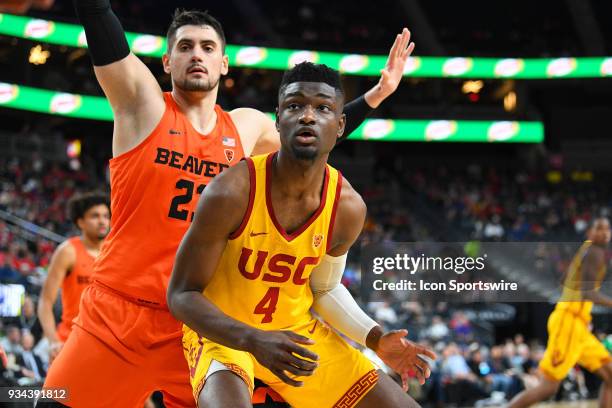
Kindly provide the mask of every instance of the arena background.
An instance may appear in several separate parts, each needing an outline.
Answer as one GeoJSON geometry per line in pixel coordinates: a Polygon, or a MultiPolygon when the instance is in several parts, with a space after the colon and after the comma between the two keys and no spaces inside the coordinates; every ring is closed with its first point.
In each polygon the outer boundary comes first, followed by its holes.
{"type": "MultiPolygon", "coordinates": [[[[388,329],[408,327],[411,339],[431,345],[440,356],[425,387],[412,384],[410,393],[425,406],[474,406],[479,398],[494,407],[502,389],[509,395],[531,382],[546,339],[546,320],[555,302],[555,280],[538,279],[538,274],[564,275],[568,258],[542,247],[539,242],[581,242],[588,222],[597,215],[610,215],[612,162],[610,131],[612,76],[612,34],[609,24],[612,6],[604,0],[461,2],[407,0],[303,1],[252,0],[151,2],[138,0],[112,2],[113,9],[129,32],[163,37],[175,6],[207,9],[223,23],[230,48],[230,74],[222,80],[219,102],[224,109],[246,106],[273,113],[282,70],[305,56],[343,70],[348,100],[373,87],[396,32],[407,25],[417,46],[399,89],[345,142],[332,153],[332,162],[367,200],[369,216],[359,244],[392,242],[435,241],[463,242],[512,241],[533,242],[533,253],[507,259],[509,276],[528,285],[538,302],[506,303],[435,303],[425,298],[370,303],[362,305],[388,329]],[[504,386],[493,390],[492,375],[504,386]],[[468,365],[469,375],[452,367],[468,365]],[[307,49],[318,53],[293,53],[307,49]]],[[[33,334],[41,358],[46,359],[45,341],[34,311],[51,253],[59,241],[75,232],[65,213],[67,199],[77,191],[108,190],[108,160],[111,156],[112,121],[88,56],[79,37],[76,21],[71,1],[51,1],[0,1],[10,14],[0,14],[0,282],[1,336],[13,325],[33,334]]],[[[577,367],[564,384],[556,399],[567,401],[594,399],[599,380],[577,367]]],[[[158,58],[164,47],[158,38],[134,36],[131,44],[167,91],[171,86],[158,58]]],[[[355,246],[343,282],[357,297],[360,292],[360,248],[355,246]]],[[[594,331],[611,348],[612,321],[610,311],[595,308],[594,331]]],[[[9,356],[3,360],[1,383],[12,384],[19,379],[9,356]]]]}

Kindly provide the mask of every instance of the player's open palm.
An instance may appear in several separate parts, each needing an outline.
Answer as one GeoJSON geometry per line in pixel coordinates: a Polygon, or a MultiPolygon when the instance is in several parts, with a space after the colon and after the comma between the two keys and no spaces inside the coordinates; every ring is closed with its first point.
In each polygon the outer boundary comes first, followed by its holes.
{"type": "Polygon", "coordinates": [[[396,90],[403,76],[406,63],[408,58],[414,49],[415,44],[410,41],[410,33],[408,29],[404,28],[401,34],[398,34],[390,50],[388,58],[385,66],[381,71],[381,77],[378,86],[380,87],[380,91],[386,96],[388,96],[396,90]]]}
{"type": "Polygon", "coordinates": [[[386,333],[380,338],[376,354],[383,360],[385,364],[398,373],[401,377],[404,390],[408,389],[407,381],[410,372],[414,372],[420,383],[424,384],[426,378],[430,376],[430,368],[428,362],[422,356],[428,357],[434,360],[436,359],[435,353],[427,348],[414,343],[406,339],[408,332],[407,330],[399,330],[386,333]]]}
{"type": "Polygon", "coordinates": [[[289,331],[260,331],[253,339],[250,351],[260,364],[266,367],[280,379],[287,384],[294,386],[302,386],[303,382],[290,378],[288,373],[294,376],[311,376],[318,365],[315,361],[318,360],[318,355],[305,348],[298,344],[311,345],[315,343],[312,340],[289,331]]]}

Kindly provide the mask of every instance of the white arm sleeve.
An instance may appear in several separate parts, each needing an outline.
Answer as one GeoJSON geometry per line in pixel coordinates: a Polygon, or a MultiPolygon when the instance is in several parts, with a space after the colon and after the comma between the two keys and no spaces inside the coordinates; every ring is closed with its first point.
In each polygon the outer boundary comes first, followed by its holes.
{"type": "Polygon", "coordinates": [[[322,261],[313,271],[310,276],[310,284],[314,297],[312,309],[333,327],[354,341],[365,347],[367,335],[378,324],[364,312],[353,298],[346,287],[340,283],[345,267],[347,254],[337,257],[333,257],[329,255],[325,255],[322,261]]]}

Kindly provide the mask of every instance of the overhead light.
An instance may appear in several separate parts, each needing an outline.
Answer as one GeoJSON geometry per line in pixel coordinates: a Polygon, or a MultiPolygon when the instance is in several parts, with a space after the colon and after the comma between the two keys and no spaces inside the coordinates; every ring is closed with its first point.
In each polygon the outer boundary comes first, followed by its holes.
{"type": "Polygon", "coordinates": [[[484,85],[483,81],[481,80],[470,80],[464,82],[462,88],[462,92],[466,94],[468,94],[472,93],[476,94],[480,92],[484,85]]]}
{"type": "Polygon", "coordinates": [[[503,102],[505,111],[511,112],[515,110],[516,109],[517,101],[517,96],[515,92],[513,91],[509,91],[505,96],[503,102]]]}
{"type": "Polygon", "coordinates": [[[32,64],[36,65],[40,65],[45,64],[50,56],[50,51],[43,50],[42,45],[38,45],[31,48],[28,61],[32,64]]]}

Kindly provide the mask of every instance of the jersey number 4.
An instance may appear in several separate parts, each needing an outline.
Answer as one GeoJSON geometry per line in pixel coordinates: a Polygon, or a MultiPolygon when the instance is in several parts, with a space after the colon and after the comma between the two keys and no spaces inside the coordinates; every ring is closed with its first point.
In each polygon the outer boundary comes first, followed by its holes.
{"type": "MultiPolygon", "coordinates": [[[[180,190],[185,190],[185,193],[176,196],[172,199],[168,216],[177,219],[185,221],[189,218],[190,221],[193,221],[194,213],[186,209],[179,209],[181,205],[189,204],[192,200],[195,186],[195,182],[185,179],[179,179],[176,184],[175,187],[180,190]]],[[[203,184],[199,184],[196,190],[197,195],[201,195],[207,185],[203,184]]]]}
{"type": "Polygon", "coordinates": [[[270,287],[259,303],[255,306],[254,313],[255,314],[263,315],[261,323],[270,323],[273,319],[272,315],[276,310],[276,308],[279,296],[280,287],[270,287]]]}

